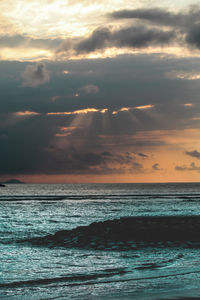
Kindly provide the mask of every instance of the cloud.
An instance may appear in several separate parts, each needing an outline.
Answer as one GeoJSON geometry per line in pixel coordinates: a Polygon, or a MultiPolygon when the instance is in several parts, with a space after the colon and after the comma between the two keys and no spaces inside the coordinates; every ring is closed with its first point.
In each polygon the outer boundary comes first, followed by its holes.
{"type": "Polygon", "coordinates": [[[178,12],[180,13],[175,13],[161,9],[155,8],[152,9],[123,10],[111,13],[111,19],[133,19],[134,23],[130,26],[122,23],[116,27],[100,26],[94,30],[88,37],[70,38],[60,44],[57,50],[57,54],[64,53],[70,55],[74,52],[75,55],[86,54],[111,48],[119,48],[141,49],[156,46],[167,46],[176,43],[182,43],[186,35],[187,43],[195,43],[190,38],[192,33],[189,32],[189,28],[198,20],[197,16],[200,16],[200,10],[198,13],[191,9],[186,13],[178,12]]]}
{"type": "MultiPolygon", "coordinates": [[[[62,10],[57,14],[61,16],[62,21],[53,29],[53,34],[49,23],[46,29],[38,33],[40,23],[42,22],[42,13],[40,16],[36,25],[37,31],[28,29],[27,34],[22,34],[22,30],[12,31],[8,35],[7,30],[0,35],[0,48],[11,48],[6,56],[5,49],[1,49],[4,57],[10,57],[17,53],[21,59],[26,59],[27,55],[33,59],[44,57],[54,58],[54,54],[72,57],[78,55],[83,56],[95,52],[100,52],[112,48],[116,48],[108,52],[108,56],[111,53],[124,52],[139,49],[178,45],[182,47],[189,46],[200,48],[199,27],[200,10],[199,6],[192,6],[187,9],[175,12],[160,8],[148,8],[119,10],[109,14],[109,19],[106,20],[109,25],[105,26],[105,18],[100,18],[96,24],[96,29],[94,23],[89,20],[83,20],[81,16],[81,21],[84,21],[83,25],[82,36],[77,30],[77,24],[75,25],[74,30],[70,27],[67,38],[62,38],[62,31],[66,20],[63,19],[65,14],[62,10]],[[24,50],[24,55],[19,55],[20,49],[12,49],[22,47],[24,50]],[[89,35],[87,30],[91,30],[89,35]],[[87,37],[85,34],[87,31],[87,37]]],[[[50,20],[55,23],[55,17],[50,13],[50,20]]],[[[70,14],[73,19],[72,24],[75,18],[70,14]]]]}
{"type": "Polygon", "coordinates": [[[123,10],[116,11],[110,14],[111,17],[117,19],[140,19],[150,21],[154,23],[156,23],[160,25],[167,25],[174,26],[183,22],[184,18],[185,17],[187,17],[181,13],[178,13],[178,14],[158,8],[148,9],[143,8],[143,9],[123,10]]]}
{"type": "Polygon", "coordinates": [[[166,10],[158,8],[150,9],[121,10],[111,13],[110,16],[115,19],[131,19],[135,21],[142,20],[144,23],[145,21],[149,24],[153,24],[157,26],[166,26],[176,29],[176,41],[180,44],[184,42],[189,45],[195,47],[199,49],[200,47],[200,26],[199,22],[200,16],[200,7],[196,5],[193,5],[187,10],[176,13],[166,10]]]}
{"type": "Polygon", "coordinates": [[[88,133],[88,138],[85,127],[71,127],[70,120],[57,120],[47,119],[40,114],[35,117],[35,121],[31,118],[26,118],[20,117],[21,123],[0,130],[0,136],[6,136],[6,139],[1,139],[1,144],[0,153],[2,160],[0,174],[89,174],[97,174],[95,175],[110,174],[140,173],[144,172],[144,168],[137,160],[133,154],[121,151],[117,152],[101,151],[101,149],[107,150],[100,144],[100,140],[96,135],[88,133]],[[66,125],[67,121],[69,126],[66,125]]]}
{"type": "Polygon", "coordinates": [[[41,64],[31,65],[27,65],[23,74],[22,73],[22,77],[23,81],[22,86],[27,87],[36,87],[45,83],[49,81],[50,79],[50,72],[48,71],[43,63],[39,63],[41,64]]]}
{"type": "Polygon", "coordinates": [[[0,45],[1,49],[3,47],[8,47],[12,48],[20,46],[25,43],[26,39],[23,35],[15,34],[17,35],[11,35],[13,36],[8,35],[0,36],[0,45]]]}
{"type": "Polygon", "coordinates": [[[139,106],[133,107],[136,109],[143,110],[150,109],[154,107],[154,105],[148,104],[149,105],[139,106]]]}
{"type": "Polygon", "coordinates": [[[166,77],[173,79],[173,78],[177,78],[183,80],[199,80],[200,78],[200,73],[198,72],[189,72],[177,71],[179,72],[172,70],[174,71],[166,72],[166,77]]]}
{"type": "Polygon", "coordinates": [[[85,53],[83,52],[89,53],[94,51],[98,49],[102,49],[106,47],[106,43],[111,39],[111,33],[109,29],[107,28],[98,28],[92,33],[90,37],[86,38],[83,38],[82,41],[78,42],[76,46],[75,44],[75,49],[77,53],[85,53]]]}
{"type": "Polygon", "coordinates": [[[145,8],[128,10],[122,10],[116,11],[110,14],[110,17],[116,19],[126,19],[141,20],[150,22],[158,25],[182,28],[187,27],[199,22],[200,10],[200,6],[196,5],[192,5],[187,9],[185,9],[176,13],[165,9],[159,8],[151,8],[153,9],[145,8]]]}
{"type": "MultiPolygon", "coordinates": [[[[74,49],[77,54],[95,52],[93,51],[104,49],[111,47],[115,47],[119,48],[121,47],[140,48],[144,48],[149,46],[158,45],[165,45],[170,43],[175,37],[175,31],[162,30],[154,28],[149,28],[145,26],[132,26],[130,27],[124,28],[117,30],[112,31],[108,28],[99,28],[94,31],[88,38],[84,38],[73,46],[74,49]]],[[[68,47],[67,49],[65,44],[62,50],[70,50],[68,47]]]]}
{"type": "Polygon", "coordinates": [[[103,157],[99,154],[95,153],[76,153],[71,155],[71,160],[77,165],[77,169],[87,169],[93,166],[101,165],[104,161],[103,157]]]}
{"type": "MultiPolygon", "coordinates": [[[[195,46],[199,49],[200,49],[200,24],[195,24],[191,26],[188,31],[186,37],[186,41],[187,43],[195,46]]],[[[200,14],[199,17],[200,19],[200,14]]]]}
{"type": "MultiPolygon", "coordinates": [[[[44,85],[40,87],[40,92],[36,94],[32,92],[32,89],[26,89],[22,90],[19,84],[19,77],[29,65],[28,63],[1,62],[0,82],[1,96],[0,108],[1,112],[11,111],[33,111],[46,113],[50,112],[54,113],[73,112],[83,110],[90,108],[101,110],[107,108],[110,113],[116,111],[121,113],[108,118],[110,122],[106,125],[109,133],[110,127],[115,128],[120,132],[124,129],[132,132],[136,129],[167,129],[171,128],[176,129],[192,125],[192,118],[198,117],[198,107],[200,90],[198,81],[187,81],[169,78],[165,76],[167,70],[197,71],[200,67],[198,58],[183,59],[171,58],[164,59],[157,55],[130,55],[109,59],[84,60],[50,63],[46,62],[45,64],[51,75],[51,85],[44,85]],[[57,75],[64,69],[68,69],[71,75],[67,77],[57,75]],[[74,98],[75,91],[78,92],[81,87],[84,87],[81,97],[74,98]],[[182,105],[187,102],[192,99],[193,106],[188,108],[182,105]],[[85,92],[97,92],[97,86],[100,92],[91,94],[85,92]]],[[[35,70],[37,65],[31,65],[32,67],[29,82],[32,85],[30,78],[35,70]]]]}
{"type": "Polygon", "coordinates": [[[113,155],[113,154],[107,151],[105,151],[101,153],[102,155],[108,157],[112,157],[113,155]]]}
{"type": "Polygon", "coordinates": [[[60,116],[65,115],[77,115],[82,114],[95,113],[99,112],[100,113],[104,113],[108,110],[107,109],[103,109],[89,108],[85,108],[87,109],[82,109],[73,111],[63,112],[65,111],[61,112],[50,112],[46,114],[49,115],[58,115],[56,116],[62,115],[60,116]]]}
{"type": "Polygon", "coordinates": [[[78,159],[78,162],[79,166],[84,166],[85,168],[89,168],[90,173],[99,174],[115,174],[136,173],[143,173],[144,171],[143,165],[135,160],[135,158],[126,153],[115,154],[115,153],[104,152],[104,153],[99,154],[95,153],[79,154],[72,157],[78,159]],[[81,163],[79,160],[81,157],[81,163]]]}
{"type": "Polygon", "coordinates": [[[152,165],[152,169],[156,171],[160,170],[159,165],[158,163],[154,163],[156,164],[152,165]]]}
{"type": "Polygon", "coordinates": [[[199,116],[199,99],[200,87],[197,81],[185,81],[166,78],[165,72],[171,70],[197,71],[200,67],[200,63],[198,58],[183,59],[170,57],[164,58],[157,55],[125,55],[110,59],[85,60],[60,62],[45,62],[46,68],[51,73],[51,84],[41,86],[36,92],[29,88],[24,89],[20,87],[19,76],[30,63],[0,62],[0,86],[1,90],[0,113],[0,136],[7,137],[1,140],[0,155],[2,157],[1,174],[43,174],[85,174],[140,174],[147,172],[157,174],[152,168],[153,150],[157,153],[166,149],[165,145],[170,144],[175,148],[180,134],[180,143],[182,137],[194,140],[189,131],[181,131],[186,128],[199,128],[199,123],[191,119],[199,116]],[[88,85],[97,86],[101,92],[92,94],[82,93],[81,97],[75,98],[71,96],[76,91],[88,85]],[[67,95],[67,97],[59,98],[54,102],[49,100],[55,95],[67,95]],[[69,70],[70,76],[60,76],[62,70],[69,70]],[[189,108],[182,105],[189,103],[190,99],[194,105],[189,108]],[[115,116],[112,111],[120,111],[115,116]],[[91,153],[91,161],[88,162],[91,153]],[[148,159],[144,158],[148,153],[148,159]],[[149,103],[154,106],[149,107],[149,103]]]}
{"type": "Polygon", "coordinates": [[[176,166],[175,169],[177,171],[196,171],[200,172],[200,167],[196,166],[194,162],[192,162],[189,167],[188,167],[184,165],[180,166],[176,166]]]}
{"type": "Polygon", "coordinates": [[[15,34],[13,35],[0,35],[0,48],[16,48],[21,46],[31,48],[50,49],[56,49],[61,42],[62,44],[62,39],[57,38],[51,39],[43,39],[33,38],[25,35],[19,34],[15,34]]]}
{"type": "Polygon", "coordinates": [[[168,44],[174,39],[175,35],[174,31],[165,31],[153,28],[148,28],[144,26],[132,26],[134,27],[124,28],[113,32],[112,37],[112,42],[113,46],[121,47],[142,48],[155,45],[164,45],[168,44]]]}
{"type": "Polygon", "coordinates": [[[143,165],[142,164],[137,162],[133,162],[133,164],[132,164],[130,169],[129,172],[132,173],[143,173],[144,171],[143,165]]]}
{"type": "Polygon", "coordinates": [[[15,115],[18,116],[32,116],[41,115],[39,113],[31,111],[23,111],[19,112],[16,112],[15,115]]]}
{"type": "Polygon", "coordinates": [[[200,159],[200,152],[199,152],[196,150],[192,151],[188,151],[184,152],[187,153],[185,154],[195,158],[200,159]]]}
{"type": "Polygon", "coordinates": [[[79,91],[79,92],[87,94],[95,94],[99,92],[99,87],[95,85],[89,84],[87,85],[86,85],[80,88],[79,91]]]}
{"type": "Polygon", "coordinates": [[[116,115],[122,112],[127,112],[133,110],[146,110],[154,108],[154,105],[149,104],[149,105],[140,106],[132,107],[122,107],[118,110],[113,111],[112,114],[115,115],[116,115]]]}
{"type": "MultiPolygon", "coordinates": [[[[18,24],[14,23],[12,19],[8,17],[8,15],[3,13],[2,7],[0,7],[1,11],[0,16],[0,36],[11,36],[20,35],[21,31],[19,27],[20,27],[18,22],[18,24]]],[[[5,1],[5,3],[6,3],[4,7],[8,7],[8,1],[5,1]]],[[[3,1],[1,0],[0,3],[0,5],[3,1]]],[[[12,7],[12,4],[11,5],[12,7]]]]}
{"type": "Polygon", "coordinates": [[[148,155],[147,155],[143,153],[137,153],[137,155],[143,158],[148,158],[148,155]]]}

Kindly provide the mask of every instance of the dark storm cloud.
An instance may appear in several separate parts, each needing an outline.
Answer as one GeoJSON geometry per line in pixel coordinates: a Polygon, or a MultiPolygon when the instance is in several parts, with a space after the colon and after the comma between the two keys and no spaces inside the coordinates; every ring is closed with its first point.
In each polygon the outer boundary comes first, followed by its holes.
{"type": "Polygon", "coordinates": [[[49,81],[50,80],[50,76],[49,72],[46,68],[46,66],[42,63],[38,63],[40,64],[32,65],[27,65],[23,74],[22,75],[23,81],[22,85],[26,87],[36,87],[45,83],[49,81]]]}
{"type": "MultiPolygon", "coordinates": [[[[7,120],[11,120],[4,126],[0,126],[0,134],[7,137],[1,140],[0,155],[1,159],[1,163],[0,174],[30,174],[35,173],[36,169],[41,171],[42,166],[42,162],[46,159],[45,150],[52,136],[55,132],[55,125],[51,124],[48,120],[44,120],[44,117],[39,115],[33,117],[27,118],[22,118],[14,116],[8,114],[3,117],[7,120]]],[[[3,119],[1,114],[0,119],[3,119]]]]}
{"type": "Polygon", "coordinates": [[[147,28],[143,26],[139,26],[135,27],[136,26],[132,27],[131,27],[123,29],[113,32],[112,37],[112,43],[115,47],[115,45],[119,47],[125,47],[142,48],[154,45],[160,45],[169,44],[169,43],[175,36],[175,35],[174,31],[163,31],[158,29],[152,28],[147,28]]]}
{"type": "MultiPolygon", "coordinates": [[[[30,63],[0,62],[0,87],[1,91],[0,108],[0,140],[1,174],[108,174],[141,173],[147,171],[141,164],[144,160],[146,154],[165,143],[160,136],[152,136],[149,131],[170,130],[180,130],[186,128],[199,128],[199,122],[192,119],[198,116],[200,87],[199,80],[188,80],[165,77],[166,72],[173,70],[184,72],[197,72],[200,68],[200,63],[198,59],[191,59],[164,58],[154,55],[133,55],[128,56],[122,56],[112,59],[83,60],[51,63],[45,62],[46,68],[51,74],[49,81],[34,88],[22,86],[22,74],[30,63]],[[73,112],[79,110],[79,114],[65,115],[46,115],[50,112],[73,112]],[[97,111],[81,115],[80,111],[88,108],[98,109],[97,111]],[[155,105],[148,109],[134,109],[149,104],[155,105]],[[190,108],[182,104],[191,102],[194,104],[190,108]],[[122,107],[133,107],[130,110],[120,111],[122,107]],[[74,93],[83,90],[78,97],[74,97],[74,93]],[[58,97],[56,101],[50,101],[54,96],[66,96],[58,97]],[[108,109],[103,114],[98,110],[108,109]],[[69,71],[68,75],[63,74],[65,70],[69,71]],[[149,132],[143,135],[143,131],[149,132]],[[112,113],[119,110],[117,114],[112,113]]],[[[31,74],[37,70],[37,64],[32,64],[31,74]]]]}
{"type": "MultiPolygon", "coordinates": [[[[82,154],[78,154],[72,155],[72,160],[74,160],[74,166],[76,163],[77,167],[78,165],[77,172],[81,172],[82,169],[85,172],[86,169],[89,173],[94,174],[114,174],[114,173],[118,174],[129,173],[140,173],[144,172],[144,170],[143,165],[135,160],[135,158],[130,156],[128,157],[127,153],[123,153],[119,154],[114,153],[110,156],[94,153],[86,153],[82,154]]],[[[72,172],[73,173],[74,172],[74,168],[73,167],[72,172]]]]}
{"type": "MultiPolygon", "coordinates": [[[[165,75],[171,72],[193,74],[194,71],[198,74],[200,66],[199,60],[194,58],[177,59],[168,57],[165,59],[155,55],[132,55],[128,56],[122,56],[112,59],[85,60],[51,63],[46,62],[40,68],[35,64],[8,62],[1,62],[0,67],[0,87],[1,91],[0,112],[33,111],[43,113],[53,112],[72,111],[88,108],[107,109],[109,117],[107,121],[105,117],[107,134],[111,134],[115,131],[121,133],[133,132],[139,128],[142,130],[160,128],[158,129],[183,128],[186,119],[190,121],[191,125],[196,122],[191,118],[198,117],[199,93],[200,93],[199,80],[190,80],[167,76],[165,75]],[[124,107],[135,107],[148,105],[151,104],[155,106],[148,110],[132,109],[128,112],[122,111],[116,115],[112,115],[112,111],[117,111],[124,107]],[[37,85],[37,89],[31,89],[27,86],[22,87],[22,75],[28,68],[28,76],[23,75],[27,85],[37,85]],[[183,106],[183,103],[193,102],[193,106],[189,107],[183,106]],[[64,75],[64,70],[68,70],[70,74],[64,75]],[[78,97],[74,97],[76,92],[80,92],[78,97]],[[57,101],[51,101],[52,97],[57,101]],[[143,120],[139,124],[137,120],[143,120]]],[[[95,129],[101,122],[103,115],[98,115],[99,121],[93,124],[95,129]]],[[[100,130],[98,134],[104,134],[100,130]]]]}
{"type": "Polygon", "coordinates": [[[143,48],[154,45],[165,45],[172,41],[175,37],[175,32],[170,30],[170,31],[163,30],[152,28],[148,28],[144,26],[130,26],[132,27],[123,28],[119,30],[112,31],[107,28],[99,28],[94,31],[88,38],[84,38],[73,46],[74,45],[70,45],[68,49],[65,43],[59,47],[58,52],[67,51],[72,47],[78,54],[83,53],[89,53],[98,50],[111,47],[120,47],[143,48]]]}
{"type": "Polygon", "coordinates": [[[176,31],[176,41],[181,43],[182,42],[186,42],[186,44],[194,46],[200,49],[200,27],[199,23],[200,15],[200,10],[199,6],[191,6],[188,10],[176,13],[171,12],[163,9],[142,9],[128,10],[124,10],[113,12],[110,16],[115,19],[131,19],[136,21],[140,20],[148,22],[158,26],[166,26],[174,28],[176,31]]]}
{"type": "MultiPolygon", "coordinates": [[[[101,152],[100,149],[107,149],[100,142],[98,136],[86,134],[88,128],[82,127],[75,129],[71,126],[71,131],[67,130],[70,134],[69,136],[56,136],[61,130],[63,133],[69,127],[72,119],[68,118],[50,118],[43,114],[22,116],[14,114],[8,114],[4,116],[4,126],[0,123],[0,137],[1,145],[0,150],[1,164],[0,175],[13,174],[81,174],[123,174],[127,172],[132,173],[144,172],[141,164],[136,160],[135,156],[127,152],[113,153],[106,151],[101,152]],[[9,119],[13,121],[5,123],[9,119]]],[[[0,119],[2,122],[2,114],[0,119]]]]}
{"type": "MultiPolygon", "coordinates": [[[[143,166],[132,157],[126,153],[119,153],[121,154],[105,152],[101,153],[94,151],[96,146],[91,144],[91,140],[88,144],[81,143],[81,136],[78,141],[79,147],[76,142],[74,142],[73,137],[69,137],[67,144],[65,138],[55,137],[57,131],[60,126],[55,126],[55,123],[48,119],[44,120],[43,116],[39,115],[32,118],[24,118],[16,124],[0,130],[1,150],[0,148],[1,161],[0,175],[13,174],[100,174],[122,174],[128,172],[133,173],[143,171],[143,166]],[[57,140],[57,142],[53,141],[52,137],[57,140]]],[[[78,136],[75,132],[75,138],[77,141],[78,136]]]]}
{"type": "Polygon", "coordinates": [[[98,28],[100,29],[96,29],[89,38],[84,39],[75,46],[75,50],[79,53],[86,52],[91,52],[96,50],[97,49],[101,49],[105,47],[107,41],[108,43],[111,38],[111,33],[109,29],[107,28],[98,28]]]}
{"type": "Polygon", "coordinates": [[[126,19],[141,20],[146,21],[165,26],[176,27],[187,27],[199,22],[200,10],[200,6],[196,5],[192,5],[187,9],[180,11],[176,13],[173,12],[165,9],[157,8],[150,8],[152,9],[146,8],[140,9],[126,10],[122,10],[116,11],[110,14],[111,17],[115,19],[126,19]]]}
{"type": "Polygon", "coordinates": [[[175,13],[167,10],[158,8],[127,10],[115,11],[109,15],[112,21],[113,19],[122,20],[117,30],[110,27],[99,27],[92,32],[89,37],[80,37],[76,39],[68,39],[62,43],[57,49],[57,54],[69,53],[74,50],[76,54],[89,53],[100,50],[113,47],[120,48],[128,47],[131,48],[145,48],[151,46],[160,46],[177,44],[189,46],[200,47],[200,27],[199,23],[200,15],[200,10],[199,6],[191,6],[189,9],[175,13]],[[127,25],[127,20],[132,22],[132,24],[127,25]]]}
{"type": "Polygon", "coordinates": [[[109,155],[105,155],[105,151],[102,155],[102,153],[81,153],[71,154],[70,161],[71,164],[72,162],[73,167],[71,170],[72,174],[74,172],[80,172],[80,174],[83,170],[85,172],[86,170],[92,174],[110,174],[115,173],[122,174],[127,172],[132,173],[137,172],[143,172],[143,165],[136,161],[134,157],[128,156],[127,153],[123,153],[119,154],[114,153],[109,155]],[[112,167],[113,163],[116,166],[112,167]]]}
{"type": "Polygon", "coordinates": [[[200,152],[199,152],[196,150],[192,151],[186,151],[186,154],[190,156],[195,158],[200,159],[200,152]]]}
{"type": "MultiPolygon", "coordinates": [[[[186,41],[187,43],[195,46],[200,49],[200,24],[196,24],[192,26],[191,26],[188,31],[186,37],[186,41]]],[[[200,19],[200,16],[199,17],[200,19]]]]}
{"type": "Polygon", "coordinates": [[[122,10],[111,13],[110,16],[116,19],[140,19],[166,26],[166,25],[170,26],[174,26],[178,25],[179,26],[184,24],[188,21],[188,17],[190,21],[194,14],[191,10],[189,14],[179,13],[175,13],[158,8],[153,8],[151,9],[142,9],[126,10],[122,10]]]}
{"type": "Polygon", "coordinates": [[[53,50],[59,55],[70,53],[71,50],[77,54],[90,53],[95,51],[112,47],[125,48],[123,47],[136,48],[145,48],[151,46],[162,46],[176,43],[189,45],[200,48],[199,27],[200,10],[199,6],[191,6],[189,9],[175,13],[164,9],[159,8],[127,10],[115,11],[108,16],[113,20],[114,19],[121,20],[122,24],[118,25],[118,29],[114,29],[111,27],[102,27],[97,28],[91,33],[89,37],[82,37],[62,39],[63,38],[45,39],[39,39],[29,36],[20,34],[11,36],[0,36],[0,47],[8,47],[12,48],[21,46],[53,50]],[[127,26],[127,20],[133,24],[127,26]]]}
{"type": "Polygon", "coordinates": [[[196,171],[200,172],[200,167],[195,165],[195,164],[196,163],[192,162],[189,167],[188,167],[184,165],[180,166],[176,166],[175,169],[177,171],[196,171]]]}

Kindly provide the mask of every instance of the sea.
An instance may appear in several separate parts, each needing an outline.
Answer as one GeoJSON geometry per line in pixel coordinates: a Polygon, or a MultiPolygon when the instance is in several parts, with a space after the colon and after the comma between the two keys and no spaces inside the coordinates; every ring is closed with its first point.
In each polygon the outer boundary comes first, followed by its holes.
{"type": "Polygon", "coordinates": [[[80,247],[47,244],[37,245],[25,241],[38,237],[44,238],[59,231],[69,231],[82,226],[88,227],[95,222],[104,222],[108,220],[118,220],[123,217],[178,216],[186,217],[195,216],[200,216],[200,183],[168,183],[134,184],[8,184],[0,189],[0,299],[24,300],[53,299],[142,299],[184,299],[200,297],[200,247],[186,247],[179,245],[159,246],[151,244],[122,250],[113,245],[108,249],[102,245],[97,249],[90,247],[80,247]]]}

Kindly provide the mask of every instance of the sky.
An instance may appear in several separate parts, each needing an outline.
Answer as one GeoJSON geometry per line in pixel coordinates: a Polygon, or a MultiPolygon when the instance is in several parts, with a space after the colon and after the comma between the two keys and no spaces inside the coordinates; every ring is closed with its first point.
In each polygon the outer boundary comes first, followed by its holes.
{"type": "Polygon", "coordinates": [[[139,182],[200,182],[200,6],[197,1],[159,0],[97,0],[0,0],[0,159],[0,181],[15,178],[32,183],[139,182]]]}

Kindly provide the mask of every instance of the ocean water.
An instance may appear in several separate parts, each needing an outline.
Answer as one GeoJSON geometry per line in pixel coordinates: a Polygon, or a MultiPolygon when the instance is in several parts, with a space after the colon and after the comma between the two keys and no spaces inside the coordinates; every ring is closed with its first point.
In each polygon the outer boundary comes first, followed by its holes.
{"type": "Polygon", "coordinates": [[[56,245],[44,244],[39,246],[24,242],[35,237],[45,237],[61,230],[71,230],[80,226],[88,226],[92,223],[118,219],[122,217],[155,216],[200,216],[200,184],[194,183],[167,184],[56,184],[30,185],[26,184],[8,185],[4,188],[0,188],[0,299],[109,299],[180,299],[184,297],[200,297],[200,247],[185,247],[181,245],[162,245],[158,247],[154,244],[122,250],[118,249],[114,245],[108,250],[103,244],[99,249],[56,245]]]}

